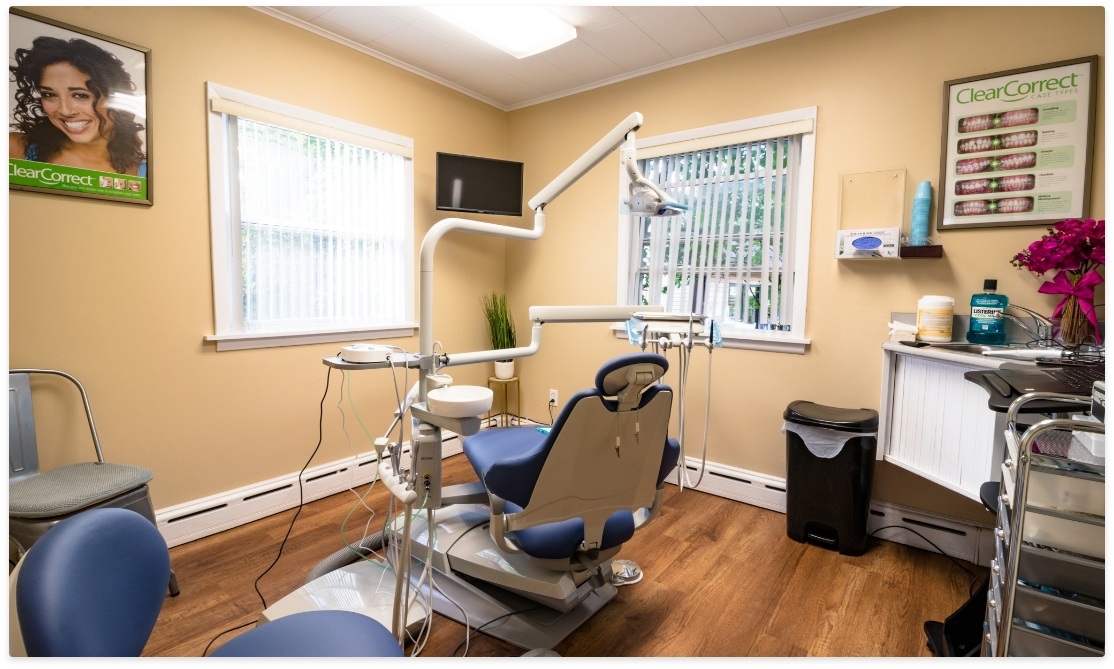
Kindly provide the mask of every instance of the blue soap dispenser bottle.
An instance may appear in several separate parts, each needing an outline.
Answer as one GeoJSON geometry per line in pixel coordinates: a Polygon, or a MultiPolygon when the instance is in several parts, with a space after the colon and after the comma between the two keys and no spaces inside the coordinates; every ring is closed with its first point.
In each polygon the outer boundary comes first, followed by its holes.
{"type": "Polygon", "coordinates": [[[966,337],[968,342],[981,344],[998,345],[1004,344],[1006,339],[1005,326],[1006,320],[1000,317],[1008,305],[1008,298],[1004,295],[997,293],[997,281],[993,279],[985,279],[983,288],[983,292],[972,295],[970,306],[971,310],[970,325],[966,337]]]}

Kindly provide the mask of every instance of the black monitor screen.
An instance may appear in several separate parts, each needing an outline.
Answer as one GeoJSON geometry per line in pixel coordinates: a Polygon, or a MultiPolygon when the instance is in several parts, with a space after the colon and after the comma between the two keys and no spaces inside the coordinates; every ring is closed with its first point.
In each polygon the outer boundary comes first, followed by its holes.
{"type": "Polygon", "coordinates": [[[438,152],[437,157],[436,186],[436,209],[440,210],[502,215],[521,216],[523,191],[523,163],[438,152]]]}

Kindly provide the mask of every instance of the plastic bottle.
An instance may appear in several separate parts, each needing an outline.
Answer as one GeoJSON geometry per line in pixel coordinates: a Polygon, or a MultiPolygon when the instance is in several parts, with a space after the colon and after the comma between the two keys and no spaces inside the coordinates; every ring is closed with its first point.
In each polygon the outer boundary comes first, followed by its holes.
{"type": "Polygon", "coordinates": [[[946,296],[926,295],[919,300],[917,306],[917,340],[931,342],[951,342],[955,299],[946,296]]]}
{"type": "Polygon", "coordinates": [[[983,344],[1000,345],[1005,343],[1005,319],[1000,317],[1009,304],[1007,296],[997,293],[997,282],[994,278],[984,280],[983,292],[972,295],[970,304],[971,310],[970,326],[966,336],[968,342],[983,344]]]}
{"type": "Polygon", "coordinates": [[[918,185],[913,202],[911,221],[910,246],[924,246],[929,244],[929,215],[932,201],[931,186],[930,181],[921,181],[918,185]]]}

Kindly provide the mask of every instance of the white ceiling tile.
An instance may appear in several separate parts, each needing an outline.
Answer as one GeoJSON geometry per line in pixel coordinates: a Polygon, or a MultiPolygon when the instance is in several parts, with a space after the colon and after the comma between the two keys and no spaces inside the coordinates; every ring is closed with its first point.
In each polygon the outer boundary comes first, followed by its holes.
{"type": "Polygon", "coordinates": [[[632,72],[664,63],[670,59],[669,53],[651,39],[633,23],[625,22],[608,27],[585,36],[583,41],[617,64],[627,72],[632,72]]]}
{"type": "Polygon", "coordinates": [[[791,26],[799,26],[819,21],[823,21],[847,12],[859,9],[858,7],[834,6],[784,6],[779,8],[791,26]]]}
{"type": "Polygon", "coordinates": [[[631,19],[632,22],[674,58],[679,58],[725,46],[727,43],[696,7],[666,7],[647,12],[631,19]]]}
{"type": "Polygon", "coordinates": [[[546,6],[547,9],[570,24],[577,28],[579,36],[590,33],[629,19],[614,7],[596,6],[546,6]]]}
{"type": "Polygon", "coordinates": [[[618,64],[610,60],[582,40],[574,40],[537,56],[574,77],[583,84],[588,84],[621,76],[625,72],[618,64]]]}
{"type": "Polygon", "coordinates": [[[740,42],[754,40],[767,34],[781,32],[791,27],[777,7],[752,7],[742,11],[736,7],[714,6],[699,7],[699,10],[728,43],[740,42]]]}
{"type": "Polygon", "coordinates": [[[660,9],[660,6],[620,6],[616,9],[629,19],[632,19],[650,12],[660,9]]]}
{"type": "Polygon", "coordinates": [[[404,25],[398,29],[381,36],[368,46],[375,48],[380,45],[400,60],[420,67],[432,62],[436,62],[445,57],[463,57],[464,53],[425,32],[408,25],[404,25]]]}
{"type": "Polygon", "coordinates": [[[509,58],[508,62],[494,63],[490,64],[514,78],[529,83],[544,94],[549,95],[555,94],[581,86],[583,82],[574,76],[540,57],[536,56],[522,59],[509,58]]]}
{"type": "Polygon", "coordinates": [[[488,54],[506,54],[504,52],[444,19],[429,12],[424,11],[410,22],[411,26],[427,33],[444,42],[481,58],[488,54]]]}
{"type": "Polygon", "coordinates": [[[423,16],[428,16],[431,14],[419,6],[415,5],[390,5],[388,6],[379,6],[380,11],[387,13],[405,23],[411,23],[423,16]]]}
{"type": "Polygon", "coordinates": [[[387,33],[397,29],[404,24],[396,18],[375,8],[346,6],[331,8],[316,18],[313,23],[323,28],[360,44],[366,44],[387,33]]]}
{"type": "Polygon", "coordinates": [[[643,6],[546,6],[578,29],[577,39],[543,53],[519,61],[416,5],[391,5],[369,6],[344,5],[338,6],[267,7],[270,15],[287,16],[297,25],[309,24],[338,38],[362,45],[369,55],[383,57],[509,110],[650,70],[669,66],[674,59],[681,61],[695,54],[719,52],[732,45],[742,46],[805,29],[812,29],[878,11],[886,11],[886,7],[812,6],[756,7],[740,5],[688,6],[647,5],[643,6]]]}
{"type": "Polygon", "coordinates": [[[297,7],[277,6],[267,7],[271,10],[284,13],[307,22],[311,22],[317,17],[332,8],[327,6],[301,6],[297,7]]]}

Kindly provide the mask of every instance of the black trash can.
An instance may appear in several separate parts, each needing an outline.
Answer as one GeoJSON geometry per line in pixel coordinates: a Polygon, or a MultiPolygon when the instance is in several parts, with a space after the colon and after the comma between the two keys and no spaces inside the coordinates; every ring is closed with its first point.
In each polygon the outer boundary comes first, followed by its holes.
{"type": "Polygon", "coordinates": [[[784,412],[787,443],[786,510],[788,536],[799,542],[807,542],[835,549],[842,555],[860,555],[866,551],[868,517],[877,441],[878,412],[868,409],[848,409],[825,406],[806,401],[793,401],[784,412]]]}

